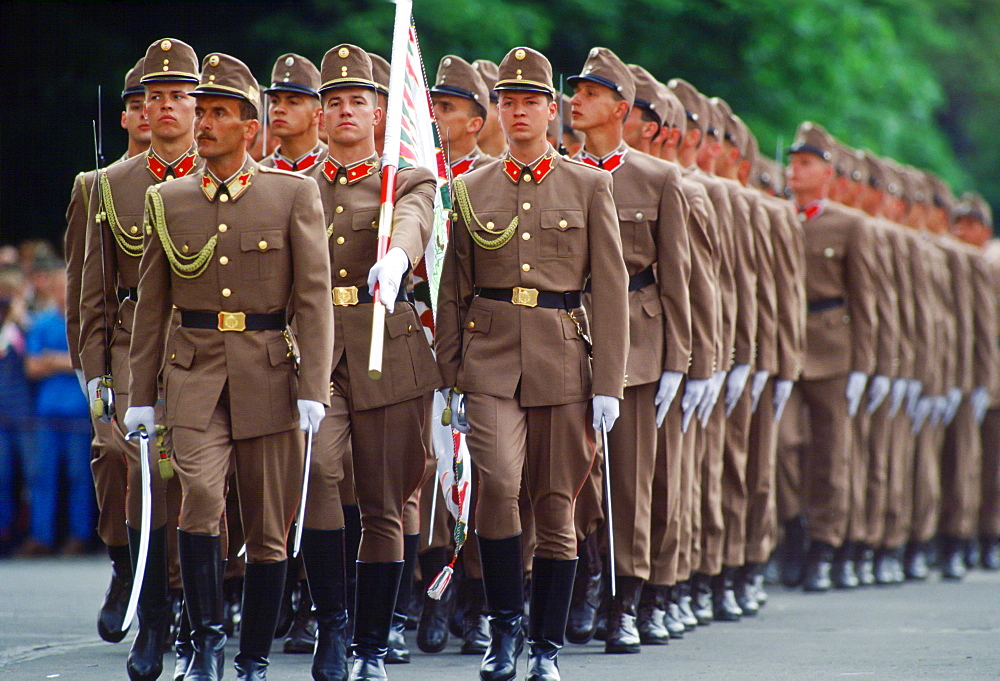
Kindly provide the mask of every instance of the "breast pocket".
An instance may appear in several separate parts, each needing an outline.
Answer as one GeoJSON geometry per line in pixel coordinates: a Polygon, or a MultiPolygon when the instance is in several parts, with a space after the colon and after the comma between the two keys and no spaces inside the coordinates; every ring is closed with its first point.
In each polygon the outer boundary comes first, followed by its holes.
{"type": "Polygon", "coordinates": [[[567,258],[584,256],[586,252],[587,240],[584,218],[584,212],[580,210],[547,209],[541,211],[542,242],[539,254],[544,258],[549,257],[567,258]]]}
{"type": "Polygon", "coordinates": [[[240,246],[244,261],[241,266],[245,280],[260,280],[272,278],[277,275],[284,253],[284,233],[279,230],[256,230],[242,233],[240,237],[240,246]]]}
{"type": "Polygon", "coordinates": [[[171,238],[177,251],[185,256],[194,256],[204,247],[210,237],[203,233],[171,233],[171,238]]]}
{"type": "Polygon", "coordinates": [[[358,210],[353,213],[351,220],[352,230],[361,232],[368,231],[373,234],[377,234],[378,226],[378,210],[358,210]]]}
{"type": "Polygon", "coordinates": [[[652,231],[658,217],[658,206],[641,206],[639,207],[619,207],[618,212],[623,248],[626,253],[637,254],[651,254],[655,256],[656,245],[652,231]]]}
{"type": "Polygon", "coordinates": [[[487,258],[499,258],[513,252],[513,247],[507,248],[507,243],[500,247],[498,238],[502,232],[508,228],[514,216],[511,211],[484,211],[476,214],[476,218],[469,227],[472,232],[474,241],[477,247],[476,256],[487,258]]]}

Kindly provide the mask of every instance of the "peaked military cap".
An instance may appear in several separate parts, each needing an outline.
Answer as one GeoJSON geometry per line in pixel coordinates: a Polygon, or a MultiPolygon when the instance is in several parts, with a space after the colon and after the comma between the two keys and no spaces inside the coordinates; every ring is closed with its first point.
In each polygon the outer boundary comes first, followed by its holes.
{"type": "Polygon", "coordinates": [[[969,191],[964,193],[961,198],[955,205],[952,215],[953,219],[967,217],[980,222],[985,226],[992,229],[992,212],[988,203],[977,193],[969,191]]]}
{"type": "Polygon", "coordinates": [[[792,145],[787,152],[791,154],[805,152],[812,153],[829,163],[833,163],[833,151],[835,143],[832,137],[827,131],[817,124],[806,120],[799,127],[792,145]]]}
{"type": "Polygon", "coordinates": [[[484,59],[477,59],[472,64],[483,80],[489,91],[490,101],[496,102],[498,98],[493,89],[496,83],[498,75],[498,65],[490,60],[484,59]]]}
{"type": "Polygon", "coordinates": [[[688,130],[691,123],[705,135],[710,123],[710,119],[707,109],[707,101],[700,94],[694,86],[681,78],[673,78],[667,84],[668,88],[674,93],[684,107],[685,115],[689,123],[688,130]]]}
{"type": "Polygon", "coordinates": [[[457,96],[473,100],[485,109],[489,98],[489,91],[485,82],[476,69],[462,58],[454,55],[447,55],[440,60],[435,84],[431,89],[431,93],[436,93],[457,96]]]}
{"type": "Polygon", "coordinates": [[[166,38],[152,43],[149,47],[143,60],[141,83],[146,83],[156,81],[187,81],[195,83],[199,82],[198,58],[193,48],[182,41],[170,38],[166,38]]]}
{"type": "Polygon", "coordinates": [[[715,136],[720,143],[724,138],[726,122],[723,112],[713,105],[710,98],[702,93],[699,93],[700,98],[704,101],[704,114],[706,118],[706,123],[705,134],[715,136]]]}
{"type": "Polygon", "coordinates": [[[318,90],[320,83],[320,74],[317,68],[309,59],[293,53],[289,53],[279,57],[276,61],[272,71],[271,86],[263,91],[267,93],[282,91],[298,93],[318,97],[318,90]]]}
{"type": "Polygon", "coordinates": [[[220,53],[213,53],[205,57],[202,66],[202,74],[200,83],[191,94],[196,95],[213,95],[226,96],[241,99],[253,105],[258,113],[262,110],[258,84],[248,67],[241,61],[231,56],[220,53]]]}
{"type": "Polygon", "coordinates": [[[322,84],[319,89],[320,93],[336,88],[349,87],[366,87],[378,90],[377,85],[373,77],[372,61],[367,52],[356,46],[348,44],[341,44],[331,49],[324,55],[321,68],[321,78],[322,84]]]}
{"type": "Polygon", "coordinates": [[[376,87],[378,91],[387,97],[389,89],[390,65],[388,61],[379,55],[369,52],[368,54],[372,64],[372,72],[376,87]]]}
{"type": "Polygon", "coordinates": [[[498,67],[497,81],[493,89],[497,91],[509,90],[516,91],[529,91],[547,94],[554,99],[556,93],[553,85],[551,64],[547,58],[539,52],[527,47],[518,47],[509,51],[498,67]]]}
{"type": "Polygon", "coordinates": [[[658,107],[662,107],[663,118],[662,125],[677,128],[682,132],[686,132],[688,123],[685,107],[674,91],[661,82],[657,81],[656,86],[656,92],[658,99],[658,107]]]}
{"type": "Polygon", "coordinates": [[[887,192],[894,196],[902,198],[904,193],[904,169],[892,159],[879,157],[878,160],[882,167],[888,183],[885,188],[887,192]]]}
{"type": "Polygon", "coordinates": [[[547,135],[556,140],[556,148],[562,140],[562,134],[576,134],[572,127],[572,108],[570,96],[563,94],[560,108],[561,116],[557,116],[548,124],[547,135]]]}
{"type": "Polygon", "coordinates": [[[133,95],[140,94],[144,94],[144,87],[141,82],[143,71],[143,66],[145,59],[144,57],[139,59],[135,65],[126,73],[124,84],[124,88],[121,95],[123,100],[133,95]]]}
{"type": "Polygon", "coordinates": [[[853,157],[853,166],[851,179],[857,182],[867,183],[869,180],[869,170],[865,160],[865,156],[863,151],[858,149],[851,149],[848,147],[848,151],[853,157]]]}
{"type": "Polygon", "coordinates": [[[566,80],[570,86],[574,86],[581,81],[590,81],[608,88],[617,93],[632,107],[636,94],[636,87],[632,74],[627,66],[609,49],[602,47],[594,47],[590,52],[580,75],[571,77],[566,80]]]}
{"type": "Polygon", "coordinates": [[[733,113],[731,108],[726,101],[718,97],[713,97],[709,99],[709,104],[713,110],[712,115],[713,126],[716,128],[716,135],[720,140],[725,139],[739,149],[741,156],[745,148],[745,140],[736,136],[740,133],[735,129],[738,127],[732,119],[733,113]]]}
{"type": "Polygon", "coordinates": [[[886,191],[889,181],[889,176],[884,166],[876,156],[870,151],[866,149],[858,151],[862,156],[862,163],[867,179],[868,184],[875,189],[886,191]]]}
{"type": "Polygon", "coordinates": [[[950,215],[953,211],[956,203],[956,199],[947,183],[937,175],[928,171],[922,171],[925,179],[925,187],[927,194],[927,201],[932,202],[935,206],[946,209],[950,215]]]}
{"type": "Polygon", "coordinates": [[[665,124],[664,119],[667,105],[662,102],[661,93],[657,92],[658,81],[644,68],[636,64],[631,64],[627,66],[635,86],[634,105],[646,111],[653,116],[661,126],[665,124]]]}

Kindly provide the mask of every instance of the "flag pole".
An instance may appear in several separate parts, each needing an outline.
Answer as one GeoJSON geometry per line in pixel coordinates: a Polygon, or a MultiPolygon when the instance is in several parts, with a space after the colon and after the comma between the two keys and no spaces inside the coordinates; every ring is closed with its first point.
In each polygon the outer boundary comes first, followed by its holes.
{"type": "MultiPolygon", "coordinates": [[[[390,68],[389,88],[386,118],[387,123],[381,168],[382,180],[376,263],[388,253],[392,226],[396,180],[399,158],[403,96],[406,66],[406,57],[411,20],[412,0],[396,0],[396,7],[390,68]]],[[[386,308],[378,299],[378,286],[376,282],[373,309],[372,335],[368,371],[370,378],[377,380],[381,377],[386,308]]]]}

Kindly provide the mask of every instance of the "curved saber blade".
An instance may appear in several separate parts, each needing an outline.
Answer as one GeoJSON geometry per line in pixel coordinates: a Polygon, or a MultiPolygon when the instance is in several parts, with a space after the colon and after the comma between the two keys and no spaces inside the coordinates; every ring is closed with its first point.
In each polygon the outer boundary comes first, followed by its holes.
{"type": "Polygon", "coordinates": [[[604,472],[605,494],[607,510],[608,545],[609,553],[610,575],[610,589],[612,597],[616,597],[616,580],[615,557],[614,535],[612,510],[610,453],[608,443],[608,431],[606,421],[602,416],[601,426],[602,440],[604,452],[604,472]]]}
{"type": "Polygon", "coordinates": [[[293,557],[297,557],[300,551],[302,535],[304,527],[305,515],[309,478],[311,463],[313,439],[314,434],[311,425],[307,431],[306,440],[306,448],[303,478],[300,504],[292,553],[293,557]]]}
{"type": "Polygon", "coordinates": [[[139,551],[132,589],[122,624],[122,631],[127,631],[136,612],[146,569],[151,527],[152,496],[151,489],[151,472],[149,460],[149,438],[144,428],[130,433],[125,438],[129,440],[139,438],[142,488],[142,509],[139,551]]]}

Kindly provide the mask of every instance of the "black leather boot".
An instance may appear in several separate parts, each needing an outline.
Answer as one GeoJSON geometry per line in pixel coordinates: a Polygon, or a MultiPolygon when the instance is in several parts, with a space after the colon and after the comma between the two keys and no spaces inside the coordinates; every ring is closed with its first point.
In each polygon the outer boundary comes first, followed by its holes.
{"type": "Polygon", "coordinates": [[[353,629],[355,617],[354,609],[356,590],[356,567],[362,532],[361,519],[359,505],[344,505],[343,509],[345,521],[344,550],[346,605],[348,613],[347,640],[350,641],[353,637],[353,629]]]}
{"type": "Polygon", "coordinates": [[[296,591],[298,594],[293,621],[284,639],[282,651],[287,654],[310,654],[314,652],[317,627],[307,582],[304,578],[299,581],[296,591]]]}
{"type": "Polygon", "coordinates": [[[462,582],[459,592],[459,601],[465,606],[462,625],[462,639],[461,654],[481,654],[485,653],[489,643],[489,627],[485,611],[485,599],[483,581],[466,577],[462,582]]]}
{"type": "Polygon", "coordinates": [[[711,581],[713,612],[713,620],[718,621],[736,622],[740,620],[743,613],[736,600],[734,585],[735,567],[723,567],[721,574],[712,577],[711,581]]]}
{"type": "Polygon", "coordinates": [[[803,516],[798,516],[784,523],[784,538],[782,542],[781,583],[787,587],[792,588],[801,585],[804,578],[806,545],[808,541],[805,520],[803,516]]]}
{"type": "Polygon", "coordinates": [[[271,645],[274,637],[289,560],[270,563],[247,563],[245,571],[240,641],[240,651],[235,658],[235,665],[238,681],[265,681],[271,645]]]}
{"type": "MultiPolygon", "coordinates": [[[[481,681],[513,681],[516,677],[517,660],[523,649],[524,637],[522,622],[524,604],[523,571],[521,556],[521,534],[496,541],[477,536],[483,571],[483,581],[490,635],[490,641],[482,662],[479,674],[481,681]]],[[[536,560],[535,569],[537,574],[538,564],[536,560]]]]}
{"type": "MultiPolygon", "coordinates": [[[[927,543],[922,542],[911,542],[906,545],[904,561],[904,572],[906,579],[916,581],[926,580],[929,576],[930,572],[927,543]]],[[[877,571],[877,578],[881,574],[877,571]]]]}
{"type": "Polygon", "coordinates": [[[980,537],[980,562],[981,566],[984,570],[993,571],[1000,570],[1000,538],[994,535],[984,535],[980,537]]]}
{"type": "Polygon", "coordinates": [[[98,633],[102,640],[112,643],[120,642],[125,636],[128,630],[128,625],[123,629],[123,621],[131,591],[133,574],[129,544],[119,546],[107,546],[107,552],[112,564],[112,574],[110,583],[100,610],[97,623],[98,633]]]}
{"type": "Polygon", "coordinates": [[[692,589],[691,579],[676,584],[675,589],[679,589],[679,595],[676,602],[679,607],[681,621],[685,626],[688,631],[693,631],[699,623],[697,618],[694,614],[691,595],[692,589]]]}
{"type": "Polygon", "coordinates": [[[943,537],[943,549],[941,557],[941,561],[942,579],[955,581],[963,579],[967,572],[965,556],[965,544],[964,540],[951,537],[943,537]]]}
{"type": "MultiPolygon", "coordinates": [[[[227,637],[233,637],[237,632],[241,616],[243,585],[243,576],[235,576],[237,577],[224,578],[223,585],[224,609],[224,617],[223,624],[227,637]]],[[[279,622],[279,629],[282,627],[279,622]]]]}
{"type": "Polygon", "coordinates": [[[832,586],[830,575],[834,551],[833,547],[821,541],[812,541],[807,555],[803,585],[803,589],[808,592],[824,592],[830,590],[832,586]]]}
{"type": "Polygon", "coordinates": [[[216,535],[200,535],[178,530],[178,551],[186,606],[191,626],[191,640],[194,652],[184,681],[217,681],[222,678],[226,637],[222,624],[223,614],[222,580],[223,576],[220,537],[216,535]]]}
{"type": "MultiPolygon", "coordinates": [[[[145,572],[138,603],[138,630],[127,659],[127,670],[130,681],[150,681],[158,678],[162,671],[165,634],[170,625],[171,608],[167,595],[167,576],[165,534],[165,526],[150,532],[145,572]]],[[[128,537],[133,557],[133,573],[137,572],[140,532],[127,526],[128,537]]]]}
{"type": "Polygon", "coordinates": [[[854,559],[855,559],[855,544],[850,541],[846,541],[835,551],[831,569],[831,581],[834,587],[841,589],[850,589],[858,587],[860,582],[856,574],[854,559]]]}
{"type": "MultiPolygon", "coordinates": [[[[525,681],[561,681],[558,666],[558,652],[562,647],[574,581],[577,559],[557,560],[534,556],[533,563],[531,605],[529,615],[529,656],[525,681]]],[[[641,584],[639,579],[629,588],[633,613],[641,584]]]]}
{"type": "MultiPolygon", "coordinates": [[[[448,587],[440,600],[433,599],[425,593],[423,597],[423,607],[417,630],[417,643],[420,650],[426,653],[437,653],[442,651],[447,644],[449,636],[449,619],[454,606],[456,589],[448,587]]],[[[419,556],[422,577],[426,583],[430,583],[448,563],[448,550],[444,548],[433,548],[419,556]]]]}
{"type": "Polygon", "coordinates": [[[385,664],[404,664],[410,662],[410,652],[405,641],[405,633],[407,618],[406,610],[409,605],[412,590],[417,553],[420,538],[420,534],[408,534],[403,536],[404,552],[403,569],[397,593],[388,642],[388,650],[385,660],[385,664]]]}
{"type": "Polygon", "coordinates": [[[735,570],[733,577],[733,589],[736,603],[744,616],[751,617],[758,613],[760,606],[756,598],[756,564],[748,563],[735,570]]]}
{"type": "Polygon", "coordinates": [[[860,586],[870,586],[876,583],[874,572],[874,550],[866,544],[858,544],[857,549],[855,566],[855,570],[860,586]]]}
{"type": "Polygon", "coordinates": [[[314,681],[346,681],[348,676],[347,663],[347,616],[345,586],[345,530],[320,530],[304,529],[302,538],[301,555],[305,568],[317,626],[316,642],[311,670],[314,681]]]}
{"type": "Polygon", "coordinates": [[[701,573],[694,573],[690,581],[691,585],[691,607],[698,624],[703,626],[710,624],[714,615],[714,610],[711,583],[711,576],[701,573]]]}
{"type": "Polygon", "coordinates": [[[352,647],[354,661],[349,681],[383,681],[387,678],[384,666],[384,659],[388,650],[388,641],[399,583],[404,565],[404,561],[374,563],[357,561],[356,620],[352,647]]]}
{"type": "Polygon", "coordinates": [[[638,607],[636,627],[642,645],[664,645],[669,642],[670,634],[665,625],[665,621],[669,587],[653,585],[647,583],[642,586],[638,607]]]}
{"type": "Polygon", "coordinates": [[[664,626],[672,639],[682,639],[687,628],[684,621],[679,602],[682,597],[682,587],[676,584],[668,588],[665,603],[665,613],[663,619],[664,626]]]}
{"type": "Polygon", "coordinates": [[[174,643],[175,659],[175,665],[172,677],[174,681],[183,681],[191,662],[192,657],[194,652],[191,637],[191,627],[187,609],[182,597],[181,613],[178,622],[178,626],[176,638],[174,643]]]}
{"type": "Polygon", "coordinates": [[[597,534],[593,533],[585,538],[578,546],[579,563],[575,578],[570,610],[567,624],[566,637],[572,644],[586,644],[594,637],[596,614],[601,601],[602,580],[602,560],[599,553],[599,543],[597,534]]]}
{"type": "Polygon", "coordinates": [[[964,551],[966,566],[969,570],[974,569],[979,566],[981,554],[981,548],[978,538],[972,538],[965,541],[964,551]]]}
{"type": "Polygon", "coordinates": [[[641,652],[641,642],[636,624],[638,613],[638,603],[644,580],[635,577],[621,576],[616,578],[617,584],[615,596],[611,599],[608,618],[608,631],[605,641],[605,653],[616,654],[637,653],[641,652]]]}

